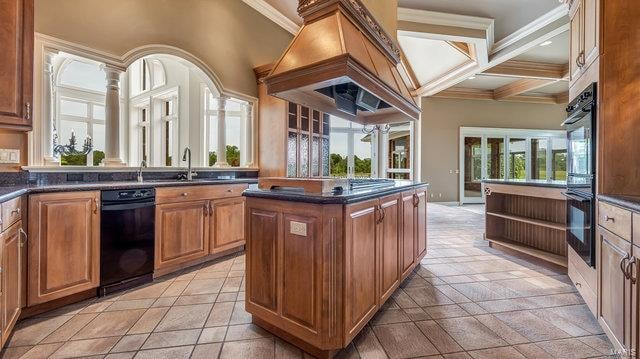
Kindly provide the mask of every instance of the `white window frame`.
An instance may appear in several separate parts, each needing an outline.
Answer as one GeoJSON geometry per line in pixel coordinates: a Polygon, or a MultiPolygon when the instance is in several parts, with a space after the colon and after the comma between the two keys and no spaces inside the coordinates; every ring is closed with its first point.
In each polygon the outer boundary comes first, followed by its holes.
{"type": "Polygon", "coordinates": [[[562,130],[513,129],[505,128],[460,127],[459,138],[459,201],[461,204],[466,203],[484,203],[485,199],[484,193],[479,197],[466,197],[464,194],[464,171],[465,167],[464,163],[465,159],[464,142],[465,137],[481,137],[481,180],[487,179],[487,138],[503,138],[504,144],[504,150],[503,159],[505,168],[503,180],[509,179],[509,174],[510,170],[509,161],[510,147],[509,140],[513,138],[520,138],[525,139],[525,180],[531,180],[531,139],[547,139],[546,158],[547,180],[551,180],[551,164],[553,152],[552,142],[554,138],[566,138],[566,131],[562,130]]]}

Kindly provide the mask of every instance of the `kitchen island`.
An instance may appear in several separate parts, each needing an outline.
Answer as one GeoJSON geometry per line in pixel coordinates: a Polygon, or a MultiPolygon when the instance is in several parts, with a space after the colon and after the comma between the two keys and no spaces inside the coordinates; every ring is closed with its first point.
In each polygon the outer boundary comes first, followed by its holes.
{"type": "Polygon", "coordinates": [[[566,197],[562,194],[566,189],[566,182],[560,181],[526,180],[484,180],[483,189],[486,198],[485,211],[485,239],[489,241],[492,247],[504,247],[530,255],[561,266],[567,267],[566,216],[567,216],[566,197]]]}
{"type": "Polygon", "coordinates": [[[260,179],[258,187],[251,187],[242,194],[246,197],[246,310],[253,315],[253,322],[318,357],[331,357],[339,350],[346,347],[419,263],[426,253],[427,185],[408,181],[377,180],[373,181],[351,181],[341,185],[333,180],[260,179]]]}

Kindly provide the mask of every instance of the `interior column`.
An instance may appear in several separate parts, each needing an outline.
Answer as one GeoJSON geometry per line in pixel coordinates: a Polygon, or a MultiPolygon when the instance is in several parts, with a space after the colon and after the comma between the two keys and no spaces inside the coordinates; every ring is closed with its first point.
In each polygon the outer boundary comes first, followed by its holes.
{"type": "Polygon", "coordinates": [[[55,158],[53,151],[53,141],[54,115],[53,105],[54,103],[54,88],[53,65],[53,60],[57,53],[47,49],[44,53],[44,69],[43,94],[42,123],[43,142],[43,161],[45,166],[59,166],[60,162],[59,159],[55,158]]]}
{"type": "Polygon", "coordinates": [[[124,71],[121,69],[106,64],[103,68],[106,74],[107,84],[105,106],[105,141],[106,149],[105,158],[102,162],[105,166],[114,167],[127,165],[122,158],[120,151],[120,76],[124,71]]]}
{"type": "Polygon", "coordinates": [[[245,167],[254,167],[253,158],[253,143],[252,139],[253,131],[252,133],[253,125],[253,103],[248,102],[243,104],[243,111],[242,132],[242,137],[241,141],[243,144],[241,151],[241,165],[245,167]]]}
{"type": "Polygon", "coordinates": [[[226,102],[228,98],[224,96],[218,97],[218,104],[217,115],[218,120],[217,147],[217,160],[214,166],[217,167],[229,167],[226,156],[226,102]]]}

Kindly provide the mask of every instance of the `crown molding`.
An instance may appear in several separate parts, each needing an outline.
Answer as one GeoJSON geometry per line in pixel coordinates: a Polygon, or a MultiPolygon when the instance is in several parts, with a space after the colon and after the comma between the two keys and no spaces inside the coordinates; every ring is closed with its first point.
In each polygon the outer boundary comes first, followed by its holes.
{"type": "Polygon", "coordinates": [[[263,0],[241,0],[245,3],[290,33],[294,35],[300,30],[300,26],[263,0]]]}
{"type": "Polygon", "coordinates": [[[513,77],[528,78],[534,78],[554,80],[564,80],[567,72],[568,64],[556,64],[537,62],[513,60],[508,60],[486,70],[478,75],[487,75],[513,77]]]}
{"type": "Polygon", "coordinates": [[[491,55],[506,48],[533,34],[538,30],[541,29],[559,19],[563,18],[564,16],[568,16],[569,8],[567,4],[562,4],[538,18],[512,33],[506,37],[496,42],[491,49],[491,55]]]}

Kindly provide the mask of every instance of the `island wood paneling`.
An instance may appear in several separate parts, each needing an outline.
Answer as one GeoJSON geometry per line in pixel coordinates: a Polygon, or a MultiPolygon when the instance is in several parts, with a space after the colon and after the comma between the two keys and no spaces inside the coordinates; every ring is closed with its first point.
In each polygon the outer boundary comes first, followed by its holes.
{"type": "Polygon", "coordinates": [[[402,237],[401,264],[402,279],[406,278],[411,272],[414,266],[417,251],[416,248],[416,240],[414,237],[414,207],[415,191],[409,191],[401,193],[402,219],[402,229],[401,233],[402,237]]]}
{"type": "Polygon", "coordinates": [[[247,214],[246,231],[252,239],[248,244],[246,259],[247,266],[246,270],[247,274],[252,280],[247,282],[247,294],[249,302],[266,309],[275,312],[279,310],[277,301],[278,291],[276,277],[279,256],[277,256],[278,249],[277,242],[280,230],[278,225],[279,219],[278,213],[274,211],[254,208],[249,208],[247,214]]]}
{"type": "Polygon", "coordinates": [[[379,246],[382,248],[378,249],[380,265],[380,303],[384,303],[391,295],[398,286],[401,278],[400,264],[402,243],[401,230],[402,226],[401,215],[401,196],[397,195],[380,198],[380,207],[383,213],[383,217],[379,224],[379,246]]]}

